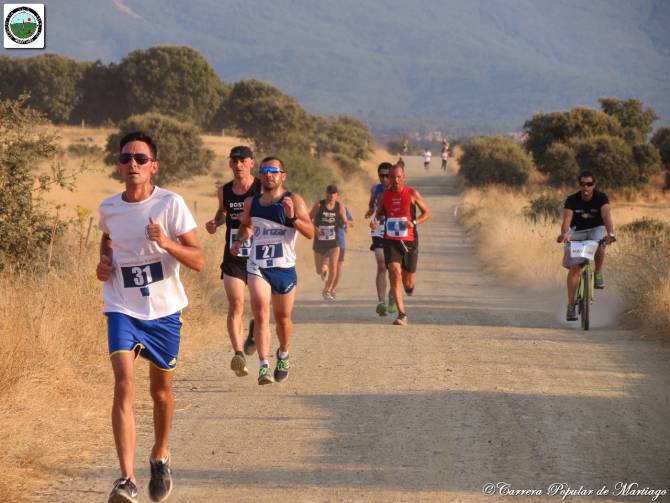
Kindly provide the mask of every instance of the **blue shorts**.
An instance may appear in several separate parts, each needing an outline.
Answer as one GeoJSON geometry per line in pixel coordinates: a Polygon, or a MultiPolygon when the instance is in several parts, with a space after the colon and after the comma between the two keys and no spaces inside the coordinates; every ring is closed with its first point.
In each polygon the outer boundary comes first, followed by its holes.
{"type": "Polygon", "coordinates": [[[270,285],[272,294],[288,294],[297,284],[297,275],[295,267],[283,268],[278,267],[270,268],[262,268],[255,266],[250,260],[247,265],[247,273],[261,277],[267,281],[270,285]]]}
{"type": "Polygon", "coordinates": [[[122,313],[114,312],[105,313],[108,319],[108,345],[110,357],[117,353],[124,352],[133,352],[147,359],[161,370],[171,371],[176,367],[178,357],[180,341],[180,334],[182,323],[180,312],[153,320],[141,320],[122,313]]]}

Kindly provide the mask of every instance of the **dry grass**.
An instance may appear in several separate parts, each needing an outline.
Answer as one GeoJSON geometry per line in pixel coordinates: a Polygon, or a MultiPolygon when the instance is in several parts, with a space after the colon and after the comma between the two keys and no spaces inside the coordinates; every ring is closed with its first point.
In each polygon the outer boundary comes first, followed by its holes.
{"type": "MultiPolygon", "coordinates": [[[[0,491],[5,502],[42,501],[47,497],[50,481],[70,477],[77,469],[90,467],[101,437],[108,441],[110,434],[109,413],[111,405],[113,380],[107,355],[106,324],[102,312],[101,287],[94,274],[100,235],[95,226],[88,243],[80,253],[80,232],[76,223],[55,248],[54,265],[48,275],[0,273],[0,400],[0,441],[4,448],[0,452],[0,491]]],[[[237,138],[204,136],[205,143],[216,155],[212,173],[167,188],[183,195],[200,226],[199,237],[205,251],[206,267],[202,274],[182,269],[182,277],[191,303],[184,313],[182,355],[186,358],[195,350],[228,343],[221,331],[226,309],[225,295],[219,277],[219,265],[224,245],[224,232],[211,236],[203,230],[205,221],[213,217],[217,206],[216,185],[232,178],[226,162],[231,146],[244,142],[237,138]]],[[[89,209],[96,224],[99,201],[123,189],[121,184],[109,177],[110,168],[99,159],[87,158],[87,171],[79,177],[75,192],[54,189],[46,195],[47,201],[60,206],[60,217],[77,221],[77,207],[89,209]]],[[[335,174],[344,202],[359,220],[365,210],[369,188],[378,163],[389,158],[384,151],[378,150],[363,164],[364,174],[344,180],[335,174]]],[[[58,128],[63,148],[83,138],[103,147],[111,129],[58,128]]],[[[137,407],[143,416],[150,414],[149,394],[143,391],[145,366],[139,365],[137,407]]],[[[82,161],[65,156],[63,161],[68,169],[76,170],[82,161]]],[[[299,248],[304,256],[311,259],[308,240],[299,240],[299,248]]],[[[351,236],[351,246],[367,235],[351,236]]]]}
{"type": "MultiPolygon", "coordinates": [[[[543,222],[533,223],[524,218],[523,210],[536,194],[493,187],[484,189],[469,189],[464,191],[459,208],[460,218],[478,244],[477,252],[483,264],[494,273],[512,285],[535,289],[561,288],[564,284],[565,272],[561,266],[562,248],[554,241],[560,230],[560,223],[543,222]]],[[[618,243],[608,250],[606,269],[610,283],[621,290],[627,300],[627,314],[647,330],[662,334],[670,341],[670,261],[667,257],[667,246],[658,248],[663,253],[651,253],[649,249],[641,250],[632,237],[618,233],[618,243]]],[[[613,218],[616,227],[644,218],[651,218],[670,223],[670,199],[659,192],[652,194],[610,194],[613,218]]]]}

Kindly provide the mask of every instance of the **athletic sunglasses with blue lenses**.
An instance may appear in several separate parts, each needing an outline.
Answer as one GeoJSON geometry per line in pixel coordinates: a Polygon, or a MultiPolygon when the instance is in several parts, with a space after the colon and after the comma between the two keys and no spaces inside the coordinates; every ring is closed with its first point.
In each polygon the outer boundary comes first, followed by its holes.
{"type": "Polygon", "coordinates": [[[276,166],[265,165],[260,167],[259,172],[261,174],[269,174],[284,173],[285,171],[280,168],[276,166]]]}
{"type": "Polygon", "coordinates": [[[153,159],[145,154],[141,153],[133,153],[135,154],[127,153],[121,153],[119,156],[119,162],[122,164],[126,164],[130,162],[133,157],[138,165],[143,165],[153,159]]]}

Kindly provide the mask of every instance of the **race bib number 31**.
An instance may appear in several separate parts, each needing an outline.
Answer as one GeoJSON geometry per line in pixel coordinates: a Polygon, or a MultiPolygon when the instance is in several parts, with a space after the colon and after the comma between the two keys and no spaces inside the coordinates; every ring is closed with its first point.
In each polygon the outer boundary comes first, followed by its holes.
{"type": "Polygon", "coordinates": [[[121,267],[123,282],[125,288],[140,288],[164,279],[164,275],[161,262],[156,262],[147,264],[132,266],[127,266],[121,267]]]}

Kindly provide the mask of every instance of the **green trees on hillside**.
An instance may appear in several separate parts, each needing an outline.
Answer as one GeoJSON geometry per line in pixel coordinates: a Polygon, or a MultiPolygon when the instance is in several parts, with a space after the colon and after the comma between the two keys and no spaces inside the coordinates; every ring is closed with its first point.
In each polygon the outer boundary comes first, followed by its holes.
{"type": "Polygon", "coordinates": [[[616,187],[637,186],[646,183],[660,168],[660,157],[655,146],[646,141],[652,129],[652,124],[658,117],[652,109],[644,107],[639,100],[623,100],[607,97],[599,99],[603,111],[582,107],[577,107],[568,111],[536,114],[523,125],[527,135],[525,147],[530,152],[539,171],[547,175],[550,185],[559,186],[573,183],[579,171],[587,169],[593,171],[604,186],[616,187]]]}
{"type": "MultiPolygon", "coordinates": [[[[119,132],[109,136],[106,147],[107,154],[105,160],[107,164],[118,166],[118,159],[120,140],[125,134],[135,131],[142,131],[150,135],[155,141],[158,147],[159,172],[153,178],[158,185],[176,182],[190,178],[194,176],[207,173],[215,156],[211,150],[204,148],[198,129],[194,124],[178,120],[174,118],[155,113],[149,113],[140,115],[134,115],[121,122],[119,132]]],[[[111,176],[120,180],[120,173],[115,169],[111,176]]]]}
{"type": "Polygon", "coordinates": [[[0,94],[3,98],[16,99],[25,93],[30,93],[30,98],[27,103],[30,107],[43,113],[49,120],[62,123],[70,121],[72,112],[79,103],[81,97],[77,91],[77,86],[89,64],[76,61],[66,57],[54,54],[46,54],[28,58],[17,59],[0,56],[0,94]]]}
{"type": "Polygon", "coordinates": [[[122,60],[117,69],[119,75],[123,76],[123,88],[127,115],[155,112],[191,122],[203,127],[208,125],[221,104],[221,96],[219,89],[221,82],[208,62],[196,51],[188,47],[168,46],[159,46],[144,50],[136,50],[130,53],[122,60]]]}
{"type": "Polygon", "coordinates": [[[460,160],[460,171],[468,185],[479,186],[490,184],[498,184],[510,186],[524,186],[528,181],[529,175],[532,169],[532,161],[523,149],[510,138],[499,136],[494,137],[482,137],[476,138],[463,145],[463,154],[460,160]]]}
{"type": "Polygon", "coordinates": [[[243,80],[234,85],[226,102],[222,105],[228,117],[227,124],[237,128],[241,135],[253,140],[257,148],[264,151],[283,149],[295,149],[301,151],[308,151],[313,133],[314,121],[295,99],[283,93],[275,87],[267,83],[255,80],[243,80]]]}

